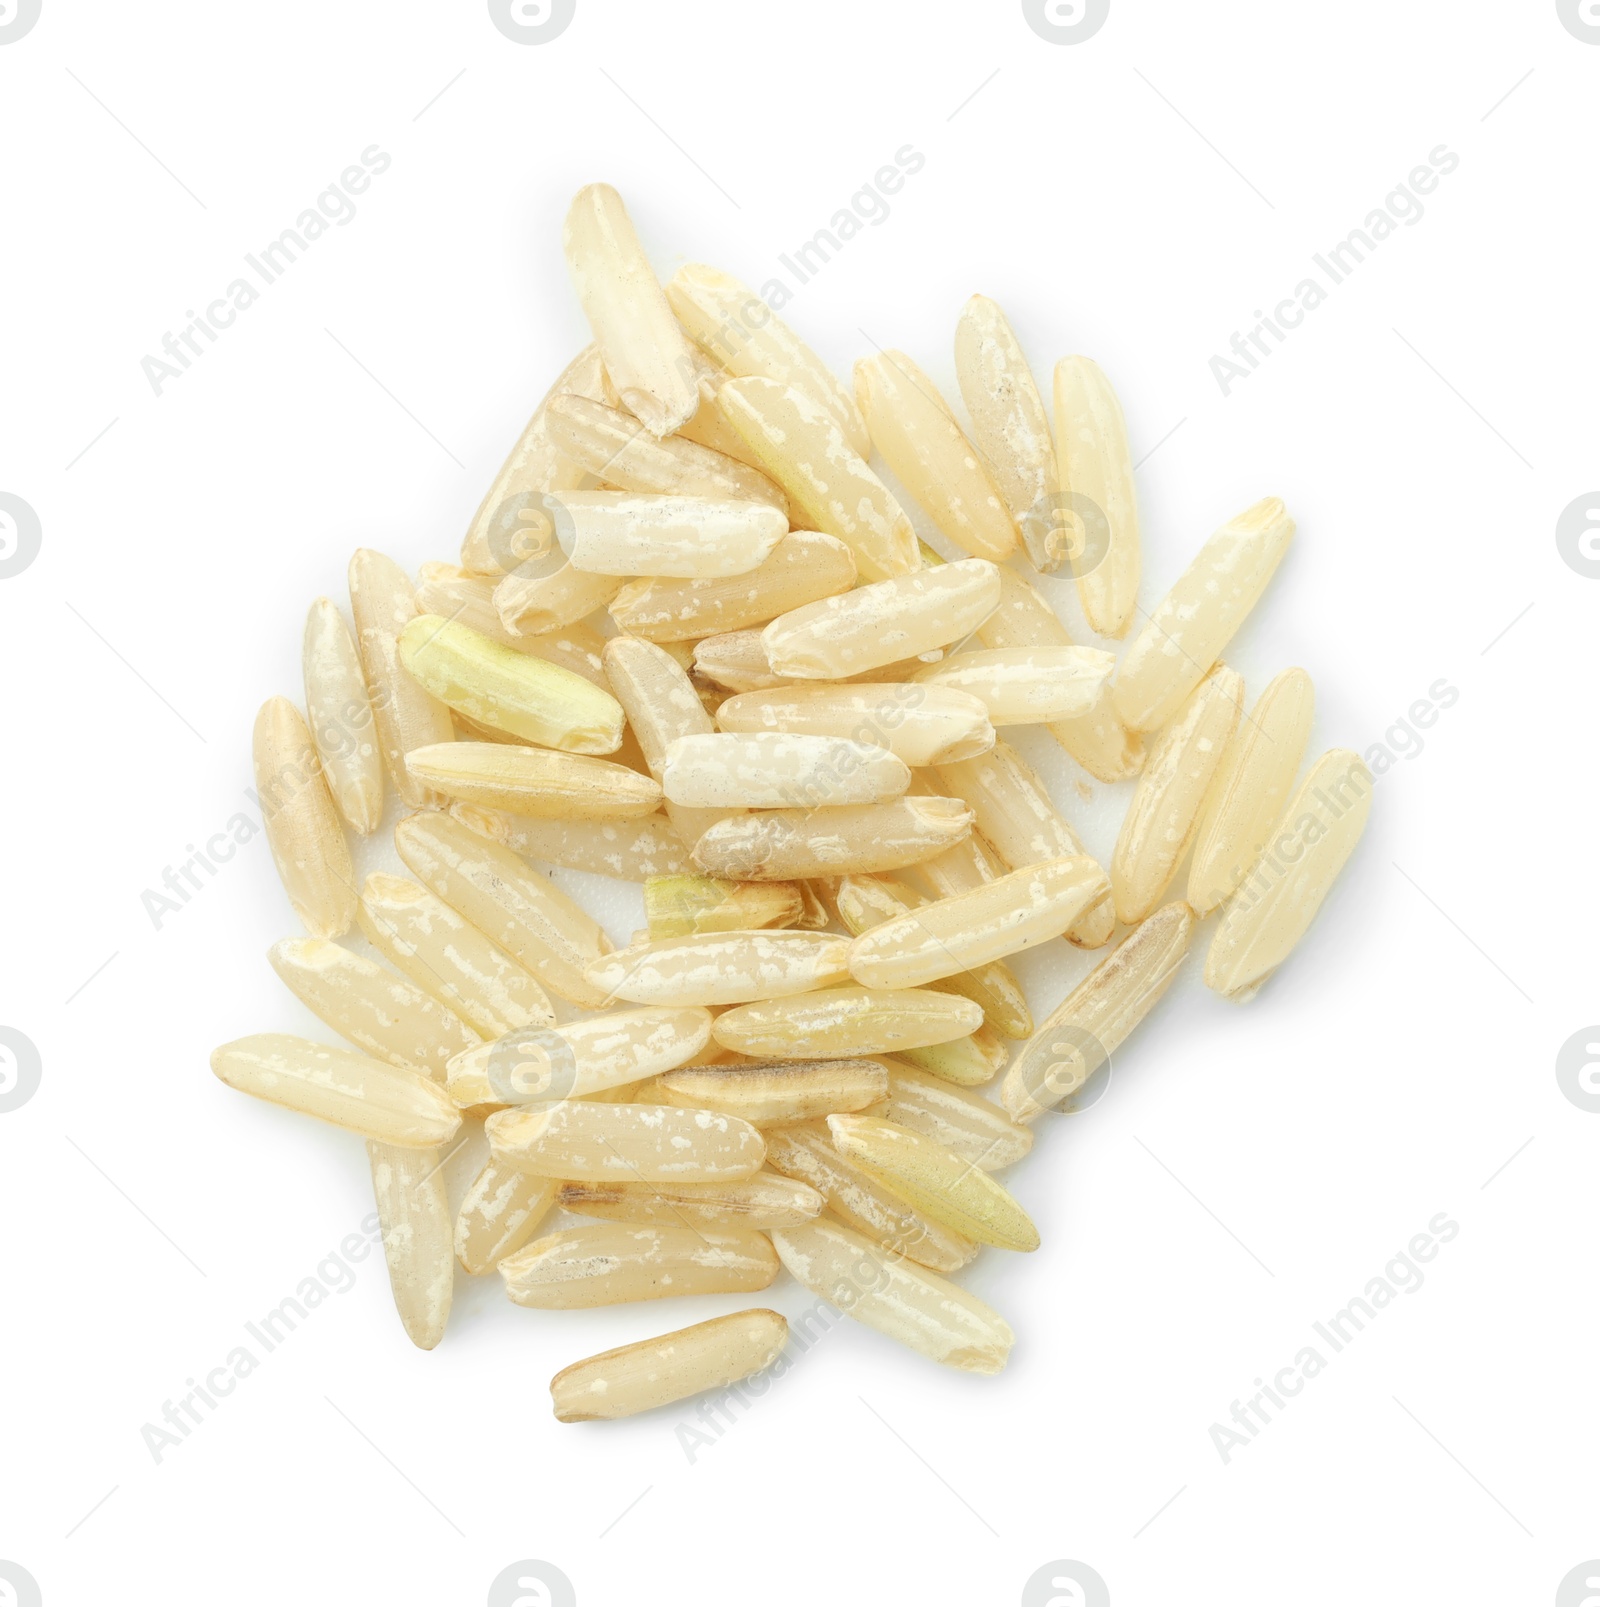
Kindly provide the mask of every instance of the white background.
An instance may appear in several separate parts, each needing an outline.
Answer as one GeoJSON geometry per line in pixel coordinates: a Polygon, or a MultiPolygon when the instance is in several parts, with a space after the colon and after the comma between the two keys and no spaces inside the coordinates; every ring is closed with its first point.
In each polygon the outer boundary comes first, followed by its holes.
{"type": "MultiPolygon", "coordinates": [[[[503,38],[483,5],[46,1],[39,25],[0,53],[4,305],[0,485],[39,513],[42,554],[0,589],[6,709],[4,1022],[39,1046],[43,1086],[0,1121],[0,1556],[29,1570],[47,1602],[479,1602],[508,1563],[542,1558],[567,1574],[581,1603],[1015,1601],[1042,1564],[1077,1558],[1103,1575],[1115,1603],[1543,1603],[1600,1544],[1594,1235],[1600,1120],[1562,1096],[1553,1068],[1560,1045],[1598,1016],[1592,924],[1594,582],[1560,560],[1556,517],[1596,483],[1594,113],[1600,51],[1563,28],[1553,5],[1117,1],[1096,37],[1068,47],[1038,38],[1014,4],[583,0],[563,37],[532,48],[503,38]],[[259,1029],[327,1034],[277,984],[262,954],[295,926],[259,836],[157,931],[140,895],[248,803],[250,720],[263,697],[299,693],[298,638],[308,600],[342,593],[349,551],[373,544],[407,564],[452,557],[480,495],[546,384],[586,337],[558,247],[566,200],[586,180],[616,183],[662,276],[699,258],[760,284],[908,143],[926,165],[783,311],[841,373],[874,342],[910,351],[951,394],[954,317],[978,288],[1007,307],[1041,376],[1067,351],[1096,356],[1123,396],[1139,471],[1148,609],[1212,527],[1263,494],[1283,495],[1300,525],[1295,548],[1230,656],[1256,689],[1289,662],[1317,680],[1316,744],[1372,748],[1441,677],[1460,697],[1384,777],[1360,852],[1296,959],[1252,1005],[1231,1008],[1200,987],[1198,958],[1119,1058],[1109,1095],[1080,1116],[1051,1118],[1011,1182],[1045,1238],[1032,1257],[988,1251],[963,1279],[1018,1331],[1010,1369],[989,1381],[945,1370],[844,1323],[692,1464],[674,1432],[688,1408],[617,1425],[556,1425],[546,1382],[579,1356],[750,1303],[736,1296],[571,1314],[511,1308],[494,1278],[459,1280],[451,1331],[432,1355],[406,1344],[374,1260],[157,1465],[140,1434],[372,1209],[361,1141],[229,1092],[206,1069],[214,1044],[259,1029]],[[393,157],[349,225],[333,229],[158,398],[139,364],[374,143],[393,157]],[[1442,144],[1460,166],[1260,369],[1225,398],[1207,364],[1442,144]],[[1226,1465],[1207,1433],[1443,1211],[1461,1230],[1405,1294],[1226,1465]]],[[[1050,772],[1097,853],[1109,854],[1126,789],[1079,802],[1063,759],[1050,772]]],[[[1055,943],[1023,965],[1039,1011],[1090,962],[1055,943]]],[[[631,890],[602,906],[617,940],[638,924],[631,890]]],[[[787,1278],[759,1299],[798,1314],[811,1300],[787,1278]]]]}

